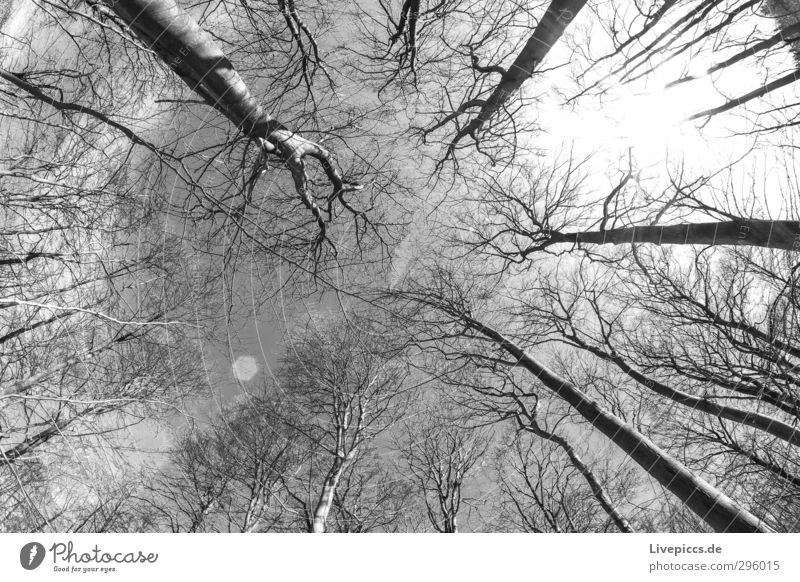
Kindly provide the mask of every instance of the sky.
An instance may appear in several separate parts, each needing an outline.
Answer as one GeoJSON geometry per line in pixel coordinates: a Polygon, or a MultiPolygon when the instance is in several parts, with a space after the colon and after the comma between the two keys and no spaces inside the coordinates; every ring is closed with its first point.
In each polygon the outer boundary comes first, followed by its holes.
{"type": "MultiPolygon", "coordinates": [[[[788,49],[771,53],[768,59],[751,58],[711,75],[704,73],[710,66],[739,51],[738,45],[693,54],[689,51],[663,64],[652,74],[632,83],[620,84],[614,77],[600,85],[606,89],[602,99],[586,96],[565,107],[565,98],[577,94],[575,75],[584,69],[584,63],[570,62],[571,45],[585,46],[587,54],[600,55],[610,50],[609,38],[590,23],[597,17],[586,9],[568,30],[571,41],[555,46],[548,57],[548,65],[570,64],[551,71],[539,82],[546,84],[546,97],[537,118],[545,122],[545,131],[535,139],[546,142],[545,149],[552,149],[566,141],[578,153],[593,154],[594,182],[600,187],[609,183],[609,167],[619,166],[630,150],[643,174],[642,179],[654,178],[648,187],[656,190],[666,182],[665,165],[681,163],[689,174],[705,174],[738,159],[751,148],[754,140],[752,136],[737,136],[733,133],[751,127],[753,118],[741,115],[750,108],[765,109],[765,100],[755,101],[736,110],[716,116],[709,124],[686,120],[690,115],[724,103],[731,97],[743,95],[795,68],[788,49]],[[670,83],[688,74],[697,79],[668,88],[670,83]]],[[[752,35],[752,26],[757,23],[761,39],[774,34],[774,21],[763,18],[747,18],[744,23],[730,28],[732,37],[752,35]]],[[[774,211],[781,206],[780,190],[765,184],[762,197],[774,211]]],[[[771,95],[766,101],[781,103],[796,96],[794,84],[786,88],[771,95]]],[[[765,172],[756,155],[750,158],[754,162],[739,165],[736,171],[744,174],[765,172]]],[[[600,79],[608,69],[599,67],[597,74],[587,76],[584,85],[600,79]]],[[[614,3],[597,5],[610,9],[614,9],[614,3]]]]}
{"type": "MultiPolygon", "coordinates": [[[[544,102],[534,107],[537,120],[544,122],[544,132],[536,136],[545,150],[553,150],[565,143],[575,146],[577,153],[593,154],[589,185],[602,189],[609,186],[609,171],[630,148],[638,163],[651,177],[650,185],[655,189],[664,181],[663,167],[666,156],[681,156],[694,171],[702,172],[736,157],[750,146],[751,138],[731,138],[725,128],[739,123],[737,114],[722,116],[700,134],[697,123],[684,121],[690,114],[725,101],[723,95],[743,94],[764,82],[763,63],[755,68],[747,62],[721,75],[702,76],[702,72],[713,62],[709,57],[691,58],[671,62],[645,82],[623,86],[611,86],[603,100],[587,96],[572,107],[565,107],[563,98],[572,83],[573,67],[566,66],[535,78],[536,90],[545,94],[544,102]],[[699,80],[666,90],[665,85],[688,71],[701,76],[699,80]],[[721,139],[708,140],[716,128],[721,139]]],[[[213,397],[193,411],[201,419],[247,391],[256,389],[277,367],[282,334],[295,318],[303,314],[303,307],[280,295],[275,300],[264,305],[253,296],[260,284],[255,273],[244,270],[236,283],[240,296],[236,299],[249,307],[229,323],[225,340],[217,344],[204,345],[204,368],[213,397]]],[[[781,204],[781,189],[773,186],[771,180],[778,180],[768,166],[755,159],[754,164],[742,166],[741,172],[755,175],[766,195],[766,202],[777,209],[781,204]]],[[[587,10],[574,23],[568,33],[574,43],[585,43],[591,52],[602,52],[603,36],[591,32],[588,20],[593,16],[587,10]]],[[[569,62],[570,46],[563,42],[547,57],[551,64],[569,62]]],[[[23,7],[6,24],[6,32],[26,25],[28,15],[23,7]]],[[[392,284],[398,284],[406,268],[401,259],[409,254],[401,245],[392,284]]],[[[775,70],[788,63],[787,52],[766,66],[775,70]]],[[[149,426],[135,432],[136,439],[149,439],[149,426]]],[[[417,242],[413,231],[403,244],[413,248],[417,242]]],[[[357,97],[357,88],[348,86],[344,92],[348,98],[357,97]]],[[[791,96],[796,90],[790,86],[784,93],[791,96]]],[[[744,174],[737,178],[742,185],[747,182],[744,174]]],[[[184,421],[176,416],[176,427],[184,421]]],[[[203,146],[202,139],[191,146],[203,146]]]]}

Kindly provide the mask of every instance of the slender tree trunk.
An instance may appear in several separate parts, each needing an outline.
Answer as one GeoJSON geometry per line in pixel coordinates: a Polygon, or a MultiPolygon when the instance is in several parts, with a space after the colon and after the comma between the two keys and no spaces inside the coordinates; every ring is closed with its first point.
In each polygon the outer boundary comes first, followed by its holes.
{"type": "Polygon", "coordinates": [[[607,411],[572,384],[559,377],[528,355],[524,350],[495,330],[466,315],[461,315],[462,320],[472,328],[494,342],[517,360],[521,366],[533,374],[549,389],[569,404],[588,422],[612,441],[659,483],[673,494],[713,529],[718,532],[772,532],[771,528],[746,510],[737,506],[732,500],[695,475],[684,466],[632,427],[607,411]]]}
{"type": "Polygon", "coordinates": [[[324,533],[328,516],[330,511],[338,484],[345,467],[344,459],[337,457],[334,462],[323,484],[322,490],[314,512],[312,527],[312,533],[324,533]]]}
{"type": "Polygon", "coordinates": [[[5,450],[0,449],[0,466],[13,464],[26,455],[55,437],[62,435],[64,430],[81,416],[74,416],[70,418],[54,421],[52,425],[27,438],[23,441],[5,450]]]}
{"type": "Polygon", "coordinates": [[[448,523],[446,527],[446,533],[458,533],[457,515],[453,515],[452,518],[448,519],[448,523]]]}
{"type": "Polygon", "coordinates": [[[570,243],[609,244],[647,243],[661,245],[665,244],[732,245],[756,246],[770,248],[800,250],[800,221],[743,220],[660,226],[638,226],[589,232],[553,233],[547,244],[570,243]]]}
{"type": "Polygon", "coordinates": [[[591,469],[585,464],[572,445],[564,438],[542,428],[533,417],[529,417],[529,422],[523,425],[525,429],[544,439],[557,444],[568,456],[572,464],[586,480],[595,498],[620,531],[627,533],[635,533],[635,531],[627,520],[614,505],[605,489],[595,476],[591,469]]]}
{"type": "Polygon", "coordinates": [[[749,101],[760,98],[770,93],[788,85],[795,83],[800,77],[800,68],[773,81],[767,83],[756,89],[732,99],[719,106],[704,110],[694,114],[687,118],[686,121],[692,121],[703,118],[710,117],[741,106],[749,101]]]}
{"type": "MultiPolygon", "coordinates": [[[[0,396],[5,397],[23,394],[32,388],[39,385],[48,378],[74,365],[95,358],[106,351],[135,337],[136,331],[143,331],[142,326],[136,330],[125,334],[116,338],[102,346],[93,349],[87,350],[79,354],[69,357],[50,368],[39,373],[24,379],[16,380],[7,384],[0,389],[0,396]]],[[[148,323],[156,321],[164,315],[160,313],[142,323],[148,323]]]]}

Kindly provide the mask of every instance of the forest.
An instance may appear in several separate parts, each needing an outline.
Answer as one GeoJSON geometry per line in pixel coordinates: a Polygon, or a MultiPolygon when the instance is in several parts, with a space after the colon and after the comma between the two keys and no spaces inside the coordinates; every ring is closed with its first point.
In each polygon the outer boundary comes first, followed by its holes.
{"type": "Polygon", "coordinates": [[[564,532],[800,532],[800,150],[800,3],[795,0],[173,0],[10,0],[0,4],[0,532],[564,532]]]}

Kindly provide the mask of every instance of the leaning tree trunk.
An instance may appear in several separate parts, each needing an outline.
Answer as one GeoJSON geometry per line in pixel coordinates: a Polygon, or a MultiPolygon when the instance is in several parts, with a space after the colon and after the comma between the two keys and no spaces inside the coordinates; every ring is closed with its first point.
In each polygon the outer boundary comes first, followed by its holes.
{"type": "Polygon", "coordinates": [[[534,415],[527,415],[528,422],[520,425],[524,429],[559,446],[567,455],[572,465],[583,477],[589,486],[593,495],[605,512],[621,532],[630,533],[636,533],[628,521],[616,507],[605,489],[577,452],[570,442],[563,437],[541,427],[536,420],[534,415]]]}
{"type": "MultiPolygon", "coordinates": [[[[710,69],[707,74],[719,69],[725,67],[765,49],[780,43],[788,44],[796,66],[800,68],[800,41],[797,37],[797,31],[800,24],[800,0],[766,0],[761,4],[762,11],[765,15],[774,19],[778,33],[770,39],[755,44],[726,61],[710,69]]],[[[772,92],[796,82],[800,76],[799,68],[775,80],[765,83],[761,86],[749,92],[730,99],[723,104],[697,113],[690,116],[686,121],[691,121],[713,116],[741,106],[750,101],[761,98],[772,92]]],[[[684,79],[689,80],[695,78],[690,76],[684,79]]]]}
{"type": "MultiPolygon", "coordinates": [[[[765,0],[762,6],[762,12],[776,20],[777,24],[776,28],[784,30],[796,27],[800,21],[800,1],[796,0],[765,0]]],[[[790,49],[794,57],[796,64],[800,67],[800,42],[796,41],[790,42],[790,49]]]]}
{"type": "Polygon", "coordinates": [[[737,245],[767,247],[767,248],[800,250],[800,221],[743,220],[660,226],[637,226],[599,231],[563,233],[553,232],[546,245],[562,243],[605,244],[614,244],[645,243],[661,245],[667,244],[690,245],[737,245]]]}
{"type": "Polygon", "coordinates": [[[524,368],[536,376],[539,381],[574,408],[583,418],[612,441],[659,483],[673,494],[713,529],[718,532],[769,532],[774,531],[763,522],[746,510],[737,506],[731,499],[697,476],[635,429],[607,411],[572,384],[559,377],[528,355],[524,350],[492,328],[462,313],[461,318],[467,325],[495,343],[512,356],[524,368]]]}
{"type": "Polygon", "coordinates": [[[247,86],[224,53],[219,49],[211,35],[202,29],[196,21],[173,0],[103,0],[108,9],[112,11],[165,63],[182,78],[189,88],[222,113],[247,136],[259,140],[265,151],[279,156],[291,171],[296,189],[305,205],[314,213],[320,228],[324,230],[320,209],[307,193],[308,181],[305,171],[304,157],[317,158],[334,190],[332,197],[348,190],[359,189],[356,185],[346,183],[337,169],[329,152],[317,144],[295,134],[267,112],[251,94],[247,86]]]}
{"type": "MultiPolygon", "coordinates": [[[[502,71],[501,79],[486,100],[482,102],[478,113],[457,135],[453,141],[453,145],[466,135],[473,135],[492,117],[501,109],[511,96],[517,92],[527,80],[531,78],[535,70],[562,35],[569,24],[586,4],[586,0],[553,0],[550,4],[524,47],[507,70],[502,71]]],[[[477,104],[473,101],[468,103],[477,104]]]]}
{"type": "Polygon", "coordinates": [[[673,388],[663,383],[653,379],[631,366],[619,356],[589,345],[573,334],[566,338],[571,340],[579,347],[603,360],[612,362],[627,375],[641,385],[656,393],[684,406],[704,413],[751,427],[769,434],[795,446],[800,446],[800,429],[771,416],[755,412],[719,404],[705,397],[698,397],[673,388]]]}

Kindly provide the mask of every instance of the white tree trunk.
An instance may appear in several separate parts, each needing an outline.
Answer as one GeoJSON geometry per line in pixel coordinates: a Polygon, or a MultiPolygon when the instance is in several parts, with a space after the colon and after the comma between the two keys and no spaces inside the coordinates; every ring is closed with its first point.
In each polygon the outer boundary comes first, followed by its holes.
{"type": "Polygon", "coordinates": [[[312,533],[324,533],[326,529],[326,523],[338,484],[346,464],[343,459],[337,457],[324,482],[320,496],[314,511],[314,515],[312,525],[312,533]]]}

